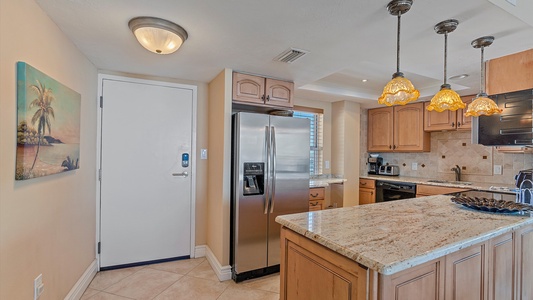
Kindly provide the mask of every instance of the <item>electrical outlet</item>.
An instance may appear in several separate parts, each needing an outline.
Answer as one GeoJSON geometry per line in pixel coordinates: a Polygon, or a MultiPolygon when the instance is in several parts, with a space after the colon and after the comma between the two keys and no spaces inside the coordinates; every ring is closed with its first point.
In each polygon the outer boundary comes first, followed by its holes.
{"type": "Polygon", "coordinates": [[[414,161],[411,165],[411,169],[413,170],[417,170],[418,166],[419,165],[415,162],[414,161]]]}
{"type": "Polygon", "coordinates": [[[39,274],[34,280],[34,300],[37,300],[41,295],[44,291],[44,285],[42,281],[42,274],[39,274]]]}
{"type": "Polygon", "coordinates": [[[501,175],[502,173],[502,166],[500,165],[494,165],[493,170],[494,175],[501,175]]]}
{"type": "Polygon", "coordinates": [[[330,162],[329,161],[325,161],[325,169],[330,169],[330,162]]]}
{"type": "Polygon", "coordinates": [[[203,160],[207,159],[208,155],[207,153],[207,149],[201,149],[201,159],[203,160]]]}

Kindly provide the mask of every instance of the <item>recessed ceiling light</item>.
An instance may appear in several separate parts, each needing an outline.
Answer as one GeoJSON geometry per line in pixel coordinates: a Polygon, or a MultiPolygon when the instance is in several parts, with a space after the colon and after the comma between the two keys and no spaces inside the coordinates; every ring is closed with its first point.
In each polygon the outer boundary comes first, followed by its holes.
{"type": "Polygon", "coordinates": [[[367,82],[369,80],[365,79],[362,79],[362,82],[367,82]]]}
{"type": "Polygon", "coordinates": [[[469,75],[467,74],[462,74],[458,75],[452,76],[448,78],[449,80],[462,79],[469,77],[469,75]]]}

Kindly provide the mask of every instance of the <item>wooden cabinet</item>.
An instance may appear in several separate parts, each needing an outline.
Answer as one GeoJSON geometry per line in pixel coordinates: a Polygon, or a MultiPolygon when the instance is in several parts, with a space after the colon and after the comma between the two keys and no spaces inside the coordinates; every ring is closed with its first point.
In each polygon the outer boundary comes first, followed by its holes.
{"type": "Polygon", "coordinates": [[[489,277],[488,290],[489,300],[511,300],[515,299],[515,295],[516,275],[515,277],[516,267],[515,240],[513,233],[508,233],[493,239],[488,243],[489,247],[489,255],[490,253],[488,264],[489,277]]]}
{"type": "Polygon", "coordinates": [[[487,291],[488,275],[486,242],[457,251],[446,256],[445,270],[445,300],[465,299],[474,300],[486,300],[488,295],[487,291]]]}
{"type": "Polygon", "coordinates": [[[375,180],[369,179],[364,179],[360,178],[359,181],[359,205],[375,203],[375,180]]]}
{"type": "Polygon", "coordinates": [[[430,134],[424,131],[424,108],[423,103],[415,103],[402,106],[386,107],[368,110],[368,152],[426,152],[430,151],[430,134]]]}
{"type": "Polygon", "coordinates": [[[517,230],[515,237],[516,241],[515,245],[516,261],[517,268],[516,269],[517,278],[516,291],[517,296],[516,299],[520,300],[533,299],[533,283],[532,285],[533,277],[533,226],[529,226],[522,229],[517,230]]]}
{"type": "Polygon", "coordinates": [[[294,84],[291,82],[284,81],[252,75],[233,72],[233,101],[237,103],[265,106],[287,107],[292,108],[293,104],[294,84]]]}
{"type": "Polygon", "coordinates": [[[469,189],[450,187],[446,187],[430,185],[417,184],[416,197],[420,197],[436,195],[448,194],[453,193],[457,193],[462,192],[470,190],[469,189]]]}
{"type": "MultiPolygon", "coordinates": [[[[424,131],[430,132],[433,131],[458,130],[470,130],[472,126],[472,117],[465,117],[464,114],[466,112],[466,108],[455,111],[445,111],[443,112],[429,111],[426,109],[430,102],[424,102],[424,131]]],[[[465,104],[470,104],[475,95],[474,95],[460,97],[465,104]]]]}
{"type": "Polygon", "coordinates": [[[324,187],[321,187],[317,188],[311,188],[309,191],[309,211],[312,211],[321,210],[325,208],[325,203],[324,205],[325,199],[325,189],[324,187]]]}
{"type": "Polygon", "coordinates": [[[281,233],[281,243],[280,296],[280,300],[307,300],[311,299],[330,300],[342,299],[361,300],[366,299],[367,269],[353,261],[322,246],[282,226],[281,233]]]}
{"type": "Polygon", "coordinates": [[[486,62],[486,75],[485,90],[488,95],[492,95],[529,89],[533,88],[533,49],[490,60],[486,62]]]}

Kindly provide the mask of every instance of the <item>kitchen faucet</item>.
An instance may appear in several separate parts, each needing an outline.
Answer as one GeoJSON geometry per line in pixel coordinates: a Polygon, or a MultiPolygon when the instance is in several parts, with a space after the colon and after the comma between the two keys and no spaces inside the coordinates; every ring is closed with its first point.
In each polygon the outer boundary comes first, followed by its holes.
{"type": "Polygon", "coordinates": [[[450,170],[455,172],[455,181],[461,181],[461,170],[459,166],[457,165],[450,170]]]}

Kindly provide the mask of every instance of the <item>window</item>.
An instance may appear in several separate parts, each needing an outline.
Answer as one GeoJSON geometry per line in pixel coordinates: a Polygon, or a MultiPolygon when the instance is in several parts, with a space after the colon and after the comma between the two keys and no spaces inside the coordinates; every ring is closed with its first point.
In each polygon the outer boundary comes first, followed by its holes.
{"type": "Polygon", "coordinates": [[[310,120],[310,175],[317,175],[322,174],[323,148],[323,111],[318,109],[309,108],[303,107],[295,107],[295,109],[293,117],[300,118],[304,118],[310,120]]]}

